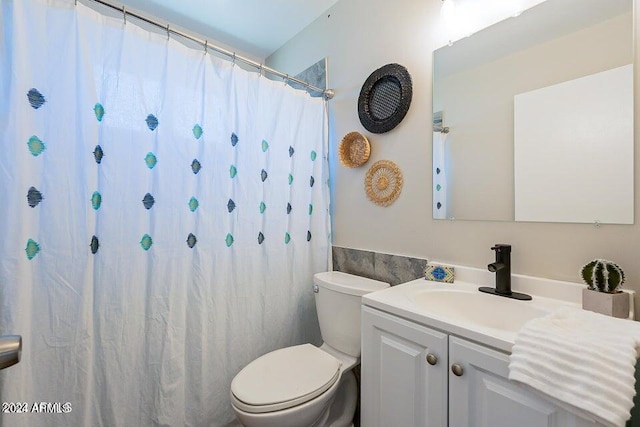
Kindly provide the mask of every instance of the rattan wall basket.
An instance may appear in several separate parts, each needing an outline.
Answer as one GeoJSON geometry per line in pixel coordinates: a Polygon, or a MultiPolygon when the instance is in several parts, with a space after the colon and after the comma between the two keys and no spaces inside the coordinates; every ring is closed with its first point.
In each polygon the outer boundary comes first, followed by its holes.
{"type": "Polygon", "coordinates": [[[370,144],[367,138],[358,132],[351,132],[346,134],[340,143],[338,149],[338,154],[341,164],[349,168],[359,167],[365,164],[368,160],[370,156],[370,144]]]}

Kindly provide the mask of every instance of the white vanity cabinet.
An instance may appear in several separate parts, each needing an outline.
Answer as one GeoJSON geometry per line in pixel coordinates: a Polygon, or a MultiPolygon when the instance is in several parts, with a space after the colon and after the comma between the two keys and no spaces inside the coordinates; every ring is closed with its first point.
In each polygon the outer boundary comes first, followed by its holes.
{"type": "Polygon", "coordinates": [[[509,358],[507,354],[489,348],[454,336],[449,336],[449,379],[448,388],[449,410],[449,426],[508,427],[594,427],[596,424],[577,417],[523,386],[507,379],[509,358]]]}
{"type": "Polygon", "coordinates": [[[362,308],[361,408],[361,427],[392,427],[416,426],[443,427],[447,426],[447,372],[448,335],[368,307],[362,308]]]}
{"type": "Polygon", "coordinates": [[[369,307],[362,306],[362,384],[361,427],[447,427],[592,427],[596,424],[574,416],[535,393],[516,383],[508,380],[508,354],[459,338],[369,307]]]}

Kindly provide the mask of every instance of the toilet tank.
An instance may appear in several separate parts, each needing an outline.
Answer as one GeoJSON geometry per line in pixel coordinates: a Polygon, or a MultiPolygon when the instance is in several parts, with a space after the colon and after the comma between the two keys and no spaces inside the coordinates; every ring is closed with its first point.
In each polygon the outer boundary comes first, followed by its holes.
{"type": "Polygon", "coordinates": [[[339,351],[358,358],[361,352],[361,299],[362,295],[389,287],[388,283],[340,272],[333,271],[314,274],[314,288],[317,313],[322,337],[325,343],[339,351]]]}

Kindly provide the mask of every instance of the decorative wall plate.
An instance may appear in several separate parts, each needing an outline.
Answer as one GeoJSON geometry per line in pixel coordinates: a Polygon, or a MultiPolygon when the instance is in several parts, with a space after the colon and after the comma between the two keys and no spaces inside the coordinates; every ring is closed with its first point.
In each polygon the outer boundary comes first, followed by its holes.
{"type": "Polygon", "coordinates": [[[403,184],[403,177],[400,169],[394,162],[386,160],[382,160],[373,164],[366,174],[365,183],[365,190],[368,198],[377,205],[385,207],[391,205],[397,199],[401,192],[403,184]]]}
{"type": "Polygon", "coordinates": [[[370,144],[367,138],[359,132],[351,132],[346,134],[340,143],[338,150],[339,160],[346,167],[353,168],[362,166],[368,161],[370,154],[370,144]]]}
{"type": "Polygon", "coordinates": [[[398,64],[388,64],[373,72],[367,79],[362,87],[358,101],[358,114],[363,127],[373,133],[382,133],[390,131],[402,121],[408,111],[412,97],[412,84],[411,77],[406,68],[398,64]]]}

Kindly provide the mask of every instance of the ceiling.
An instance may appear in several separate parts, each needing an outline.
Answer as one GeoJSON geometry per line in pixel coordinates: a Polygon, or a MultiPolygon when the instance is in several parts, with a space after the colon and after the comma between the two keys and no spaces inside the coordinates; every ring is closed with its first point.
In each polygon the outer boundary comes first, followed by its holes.
{"type": "Polygon", "coordinates": [[[190,32],[198,34],[258,60],[266,58],[326,11],[339,0],[130,0],[120,0],[117,4],[124,4],[140,11],[146,15],[155,17],[162,21],[181,27],[190,32]]]}

